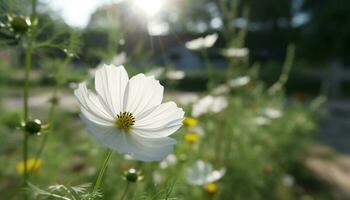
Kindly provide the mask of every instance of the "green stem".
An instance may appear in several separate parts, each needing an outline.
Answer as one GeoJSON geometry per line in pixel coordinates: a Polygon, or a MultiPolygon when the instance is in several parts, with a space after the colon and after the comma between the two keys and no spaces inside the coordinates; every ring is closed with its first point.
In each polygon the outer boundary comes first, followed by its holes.
{"type": "Polygon", "coordinates": [[[112,154],[112,150],[108,149],[106,154],[105,159],[103,163],[99,173],[93,189],[93,193],[94,193],[98,191],[101,185],[103,177],[107,168],[110,158],[112,154]]]}
{"type": "MultiPolygon", "coordinates": [[[[23,118],[25,122],[27,122],[29,118],[29,108],[28,104],[29,90],[29,81],[31,68],[32,62],[32,33],[30,33],[30,35],[28,39],[27,46],[25,54],[25,70],[23,92],[23,118]]],[[[28,176],[27,162],[28,156],[28,133],[24,131],[23,148],[23,160],[24,164],[23,183],[24,188],[27,184],[28,176]]],[[[24,195],[24,199],[28,199],[25,193],[24,195]]]]}
{"type": "Polygon", "coordinates": [[[205,64],[207,69],[208,81],[207,87],[209,90],[210,91],[212,90],[214,85],[213,68],[209,58],[208,53],[206,49],[202,49],[204,50],[201,50],[202,55],[204,59],[205,64]]]}
{"type": "Polygon", "coordinates": [[[126,186],[123,193],[121,197],[121,200],[124,200],[127,196],[129,190],[130,182],[127,182],[126,186]]]}
{"type": "MultiPolygon", "coordinates": [[[[45,133],[38,150],[36,154],[35,155],[35,160],[33,166],[33,167],[36,166],[37,163],[40,158],[44,148],[46,145],[48,139],[48,135],[52,133],[53,131],[53,126],[54,114],[55,108],[57,104],[56,102],[52,102],[50,107],[49,110],[48,118],[49,130],[45,133]]],[[[59,68],[59,71],[56,78],[54,90],[52,95],[52,99],[56,100],[58,98],[58,94],[59,86],[61,85],[60,82],[59,77],[60,77],[64,67],[68,65],[68,64],[71,60],[71,58],[69,56],[64,60],[62,68],[59,68]]]]}

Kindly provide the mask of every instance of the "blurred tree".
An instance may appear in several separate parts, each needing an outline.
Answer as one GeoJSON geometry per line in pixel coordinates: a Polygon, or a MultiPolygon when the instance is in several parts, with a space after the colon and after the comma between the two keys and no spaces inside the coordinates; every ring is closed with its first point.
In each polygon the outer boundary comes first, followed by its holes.
{"type": "Polygon", "coordinates": [[[348,44],[350,43],[350,1],[346,0],[321,0],[317,1],[309,0],[305,0],[303,6],[303,10],[308,13],[310,18],[308,22],[303,26],[301,38],[299,44],[303,46],[305,50],[305,57],[311,58],[315,60],[322,60],[338,58],[347,59],[349,58],[350,48],[348,44]]]}

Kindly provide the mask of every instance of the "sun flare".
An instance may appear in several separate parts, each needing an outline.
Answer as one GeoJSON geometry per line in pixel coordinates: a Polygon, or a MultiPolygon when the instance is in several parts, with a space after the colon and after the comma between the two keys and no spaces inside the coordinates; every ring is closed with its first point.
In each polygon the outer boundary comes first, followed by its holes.
{"type": "Polygon", "coordinates": [[[162,8],[165,0],[134,0],[133,3],[136,8],[143,11],[147,16],[152,17],[158,14],[159,12],[162,8]]]}

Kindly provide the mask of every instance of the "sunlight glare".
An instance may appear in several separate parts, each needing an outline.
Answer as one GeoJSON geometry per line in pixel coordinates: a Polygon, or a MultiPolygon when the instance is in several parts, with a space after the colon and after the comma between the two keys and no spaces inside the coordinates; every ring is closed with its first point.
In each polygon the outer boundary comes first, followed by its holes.
{"type": "Polygon", "coordinates": [[[158,14],[161,9],[162,9],[163,5],[163,4],[165,0],[134,0],[134,5],[136,8],[141,10],[146,13],[147,16],[152,17],[158,14]]]}

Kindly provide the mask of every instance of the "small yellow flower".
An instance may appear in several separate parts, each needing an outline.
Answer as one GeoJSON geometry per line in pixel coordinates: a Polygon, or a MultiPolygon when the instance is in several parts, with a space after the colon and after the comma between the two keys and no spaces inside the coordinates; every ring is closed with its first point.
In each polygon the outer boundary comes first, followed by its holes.
{"type": "Polygon", "coordinates": [[[199,139],[199,135],[197,133],[193,132],[189,132],[185,134],[185,141],[186,141],[191,144],[192,144],[196,143],[199,139]]]}
{"type": "Polygon", "coordinates": [[[190,127],[194,127],[198,124],[198,120],[194,118],[190,117],[185,117],[183,121],[184,126],[190,127]]]}
{"type": "Polygon", "coordinates": [[[215,183],[210,183],[205,186],[205,191],[211,196],[217,193],[218,189],[218,185],[215,183]]]}
{"type": "MultiPolygon", "coordinates": [[[[30,172],[35,172],[39,170],[42,166],[42,161],[41,159],[35,160],[37,159],[28,159],[26,163],[27,163],[27,171],[30,172]]],[[[20,173],[20,175],[24,174],[24,170],[25,166],[23,165],[25,165],[23,161],[19,162],[16,166],[16,169],[19,175],[20,173]]]]}

